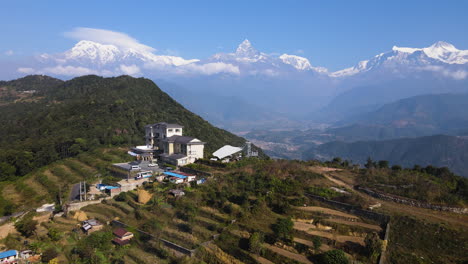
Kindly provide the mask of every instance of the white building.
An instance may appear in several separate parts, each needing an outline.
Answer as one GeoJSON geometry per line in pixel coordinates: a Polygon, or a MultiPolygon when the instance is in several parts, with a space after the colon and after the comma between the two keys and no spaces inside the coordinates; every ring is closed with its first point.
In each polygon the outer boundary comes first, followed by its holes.
{"type": "Polygon", "coordinates": [[[169,137],[176,136],[183,136],[183,126],[176,124],[170,124],[163,122],[145,126],[145,133],[146,145],[151,147],[155,149],[163,149],[163,140],[169,137]]]}
{"type": "Polygon", "coordinates": [[[145,126],[145,136],[147,148],[155,150],[159,152],[159,158],[164,162],[172,164],[177,166],[181,166],[195,162],[196,159],[200,159],[204,157],[204,147],[205,143],[193,137],[183,136],[183,126],[176,124],[170,124],[163,122],[145,126]]]}

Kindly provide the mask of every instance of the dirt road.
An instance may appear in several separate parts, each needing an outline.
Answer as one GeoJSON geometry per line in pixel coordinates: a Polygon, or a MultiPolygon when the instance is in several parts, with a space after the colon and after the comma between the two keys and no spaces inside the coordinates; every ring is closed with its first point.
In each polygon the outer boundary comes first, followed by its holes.
{"type": "Polygon", "coordinates": [[[278,247],[266,244],[266,247],[272,251],[286,257],[297,261],[302,263],[309,264],[314,264],[308,258],[302,255],[298,254],[282,249],[278,247]]]}

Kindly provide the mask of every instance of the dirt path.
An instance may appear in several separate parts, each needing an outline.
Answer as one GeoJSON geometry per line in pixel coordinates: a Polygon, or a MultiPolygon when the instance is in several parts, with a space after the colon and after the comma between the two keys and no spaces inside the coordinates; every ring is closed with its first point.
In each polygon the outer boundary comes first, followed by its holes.
{"type": "Polygon", "coordinates": [[[251,253],[250,256],[255,259],[258,263],[263,264],[276,264],[272,262],[267,259],[257,255],[251,253]]]}
{"type": "Polygon", "coordinates": [[[3,239],[11,233],[18,233],[15,228],[14,225],[14,223],[10,222],[0,226],[0,240],[3,239]]]}
{"type": "Polygon", "coordinates": [[[275,246],[269,245],[267,243],[266,247],[272,251],[286,257],[297,261],[303,263],[309,264],[313,263],[306,257],[302,255],[291,252],[280,248],[275,246]]]}
{"type": "Polygon", "coordinates": [[[337,219],[326,219],[326,221],[335,223],[349,225],[354,226],[358,226],[370,229],[375,230],[380,232],[382,229],[380,226],[376,225],[369,224],[361,222],[345,221],[347,220],[337,219]]]}
{"type": "Polygon", "coordinates": [[[335,234],[331,232],[313,230],[311,229],[315,226],[305,223],[299,222],[295,222],[294,225],[294,229],[306,232],[308,234],[322,237],[339,242],[343,243],[348,241],[360,244],[360,245],[364,245],[364,238],[362,237],[348,236],[335,234]]]}
{"type": "Polygon", "coordinates": [[[354,187],[350,184],[346,183],[340,179],[338,175],[335,175],[335,177],[330,176],[330,173],[334,171],[339,171],[338,169],[318,167],[310,167],[312,171],[320,173],[329,180],[336,184],[340,186],[345,187],[351,190],[356,194],[368,200],[381,202],[382,206],[382,211],[387,211],[383,213],[389,214],[402,213],[414,216],[423,219],[438,223],[442,222],[446,222],[463,226],[468,228],[468,215],[464,215],[447,212],[436,211],[428,209],[420,208],[393,202],[377,199],[373,197],[358,191],[354,191],[354,187]]]}
{"type": "Polygon", "coordinates": [[[313,212],[319,212],[331,215],[335,215],[337,216],[355,219],[359,219],[357,216],[349,214],[339,211],[328,208],[316,206],[308,206],[306,207],[296,207],[296,209],[313,212]]]}

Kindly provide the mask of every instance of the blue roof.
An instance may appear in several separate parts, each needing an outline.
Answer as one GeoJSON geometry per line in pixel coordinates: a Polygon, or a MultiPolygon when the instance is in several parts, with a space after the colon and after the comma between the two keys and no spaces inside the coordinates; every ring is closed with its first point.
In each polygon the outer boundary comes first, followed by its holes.
{"type": "Polygon", "coordinates": [[[179,174],[171,172],[164,172],[165,175],[171,176],[183,179],[187,178],[188,177],[180,174],[179,174]]]}
{"type": "Polygon", "coordinates": [[[109,190],[112,189],[116,189],[120,187],[108,185],[102,184],[97,184],[97,188],[101,189],[102,188],[109,190]]]}
{"type": "Polygon", "coordinates": [[[9,251],[0,252],[0,259],[6,258],[8,257],[15,256],[19,253],[15,250],[7,250],[9,251]]]}

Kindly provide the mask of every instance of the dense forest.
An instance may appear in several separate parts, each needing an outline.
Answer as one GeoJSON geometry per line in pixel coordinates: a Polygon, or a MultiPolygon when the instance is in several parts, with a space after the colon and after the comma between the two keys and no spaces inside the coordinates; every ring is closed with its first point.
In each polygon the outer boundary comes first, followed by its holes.
{"type": "Polygon", "coordinates": [[[214,127],[200,117],[187,110],[160,89],[151,80],[126,76],[111,78],[104,78],[92,75],[80,77],[67,81],[63,81],[46,76],[37,75],[6,82],[0,82],[0,122],[2,126],[0,133],[0,181],[24,175],[35,169],[60,159],[75,156],[82,152],[102,146],[144,144],[144,126],[155,122],[174,122],[185,126],[184,134],[196,137],[207,142],[205,150],[210,153],[225,144],[242,146],[245,140],[226,131],[214,127]]]}

